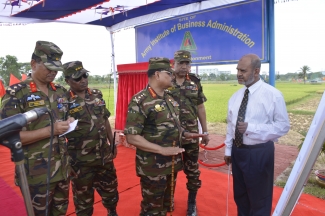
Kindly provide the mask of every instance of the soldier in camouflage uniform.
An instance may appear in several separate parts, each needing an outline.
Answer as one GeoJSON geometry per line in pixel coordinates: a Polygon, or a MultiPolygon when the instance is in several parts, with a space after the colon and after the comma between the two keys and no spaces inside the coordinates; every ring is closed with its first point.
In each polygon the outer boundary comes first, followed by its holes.
{"type": "Polygon", "coordinates": [[[136,172],[140,179],[143,199],[141,203],[141,216],[164,215],[169,211],[173,196],[171,182],[175,185],[178,171],[182,170],[182,159],[181,154],[184,150],[180,145],[181,135],[188,137],[197,135],[198,134],[187,133],[180,127],[180,123],[178,119],[179,111],[179,105],[171,96],[169,92],[165,89],[171,86],[172,72],[169,59],[165,58],[150,58],[148,73],[149,81],[147,87],[133,96],[128,106],[128,110],[127,121],[124,132],[126,135],[127,142],[136,146],[136,172]]]}
{"type": "MultiPolygon", "coordinates": [[[[175,76],[172,81],[174,87],[169,88],[173,96],[180,106],[180,118],[181,126],[190,132],[197,133],[198,131],[198,122],[197,118],[199,118],[203,132],[206,136],[202,138],[202,144],[208,145],[209,139],[207,130],[206,115],[204,103],[207,100],[203,92],[200,79],[195,76],[195,74],[189,73],[191,68],[191,55],[189,51],[180,50],[174,53],[175,66],[174,67],[174,74],[175,76]]],[[[193,216],[197,215],[196,206],[196,197],[198,189],[201,187],[201,182],[199,179],[200,172],[198,168],[199,140],[197,139],[189,139],[183,140],[182,145],[185,150],[183,154],[184,172],[188,180],[187,185],[187,189],[189,190],[187,216],[193,216]]]]}
{"type": "Polygon", "coordinates": [[[78,120],[78,125],[76,129],[66,135],[68,139],[68,151],[71,158],[71,164],[72,168],[77,175],[71,177],[72,187],[75,207],[77,216],[93,215],[94,193],[94,187],[102,198],[102,202],[105,208],[107,208],[109,216],[117,216],[116,209],[117,203],[119,198],[117,188],[118,184],[117,181],[116,170],[113,161],[117,152],[116,146],[113,142],[113,137],[112,132],[108,118],[110,114],[107,108],[101,91],[97,89],[88,89],[88,71],[83,68],[82,62],[78,61],[74,61],[63,64],[65,79],[70,88],[66,95],[68,99],[68,115],[78,120]],[[111,145],[108,145],[108,140],[111,145]]]}
{"type": "MultiPolygon", "coordinates": [[[[37,41],[35,49],[32,55],[31,66],[32,72],[25,81],[11,86],[7,88],[6,94],[2,99],[1,119],[31,110],[35,108],[46,107],[52,111],[54,122],[54,136],[52,149],[49,149],[51,131],[49,115],[43,115],[36,120],[26,125],[20,133],[20,137],[23,147],[25,158],[24,164],[25,168],[34,211],[36,215],[45,215],[46,209],[46,192],[48,161],[49,150],[51,152],[49,198],[48,212],[52,215],[65,215],[68,206],[69,180],[68,174],[69,162],[65,137],[58,136],[68,130],[69,124],[74,119],[64,120],[64,109],[59,107],[67,100],[65,94],[66,90],[61,86],[52,83],[58,71],[63,70],[61,62],[61,57],[63,53],[60,48],[51,42],[41,41],[37,41]]],[[[16,184],[20,184],[18,179],[16,179],[16,184]]]]}

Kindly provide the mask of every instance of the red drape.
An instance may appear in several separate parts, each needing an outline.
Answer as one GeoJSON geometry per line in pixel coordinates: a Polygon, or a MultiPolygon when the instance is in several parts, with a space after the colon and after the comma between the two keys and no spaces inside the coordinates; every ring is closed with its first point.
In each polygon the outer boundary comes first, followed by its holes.
{"type": "Polygon", "coordinates": [[[1,80],[0,81],[0,97],[4,96],[5,94],[5,89],[3,84],[1,80]]]}
{"type": "Polygon", "coordinates": [[[116,107],[115,130],[124,130],[127,114],[127,108],[132,96],[141,90],[145,87],[148,81],[147,73],[148,67],[148,62],[143,62],[141,63],[125,64],[117,65],[117,69],[119,76],[118,85],[117,102],[116,107]]]}
{"type": "Polygon", "coordinates": [[[145,87],[148,81],[147,73],[141,72],[143,73],[139,72],[134,73],[130,72],[130,73],[119,74],[118,88],[117,103],[116,111],[115,128],[117,130],[124,130],[124,127],[126,122],[127,112],[127,108],[132,96],[141,90],[145,87]]]}

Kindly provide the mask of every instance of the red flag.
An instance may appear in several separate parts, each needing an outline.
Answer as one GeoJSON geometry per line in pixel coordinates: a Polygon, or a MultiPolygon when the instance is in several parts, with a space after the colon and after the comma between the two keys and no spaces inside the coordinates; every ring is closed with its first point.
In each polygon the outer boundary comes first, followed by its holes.
{"type": "Polygon", "coordinates": [[[0,97],[3,97],[4,96],[6,91],[5,90],[4,86],[1,80],[0,81],[0,97]]]}
{"type": "Polygon", "coordinates": [[[26,80],[27,79],[27,75],[26,74],[22,74],[22,81],[26,80]]]}
{"type": "Polygon", "coordinates": [[[17,83],[21,82],[21,80],[20,80],[14,76],[15,75],[10,74],[10,79],[9,86],[10,86],[17,83]]]}

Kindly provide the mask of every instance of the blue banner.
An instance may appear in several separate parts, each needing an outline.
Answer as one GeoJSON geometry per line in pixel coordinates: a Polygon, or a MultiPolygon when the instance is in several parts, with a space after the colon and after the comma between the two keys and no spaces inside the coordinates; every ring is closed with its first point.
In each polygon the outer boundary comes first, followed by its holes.
{"type": "Polygon", "coordinates": [[[136,58],[137,62],[144,62],[148,61],[150,57],[166,57],[172,59],[174,52],[181,49],[190,51],[192,55],[192,60],[193,64],[227,64],[237,62],[243,54],[253,53],[258,55],[263,62],[268,62],[267,52],[266,15],[265,4],[264,0],[257,0],[253,1],[247,1],[206,10],[160,21],[139,26],[136,27],[136,58]]]}

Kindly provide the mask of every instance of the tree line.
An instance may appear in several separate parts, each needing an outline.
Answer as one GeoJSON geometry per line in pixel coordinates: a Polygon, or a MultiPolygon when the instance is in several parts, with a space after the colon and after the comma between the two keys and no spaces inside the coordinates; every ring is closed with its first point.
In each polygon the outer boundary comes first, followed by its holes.
{"type": "MultiPolygon", "coordinates": [[[[10,73],[19,79],[21,79],[22,74],[27,74],[31,72],[30,62],[22,62],[24,63],[18,62],[17,57],[9,55],[4,56],[6,57],[0,57],[0,76],[5,86],[9,85],[10,73]]],[[[275,78],[280,81],[289,81],[296,80],[300,79],[306,82],[306,80],[311,80],[322,79],[324,76],[322,72],[311,72],[310,66],[304,65],[298,70],[300,71],[285,74],[281,74],[277,73],[275,78]]],[[[236,74],[228,74],[222,73],[218,75],[212,73],[208,74],[204,73],[199,76],[204,81],[220,81],[237,80],[236,74]]],[[[88,82],[91,84],[113,83],[112,74],[101,75],[90,75],[88,78],[88,82]]],[[[56,78],[55,82],[65,85],[64,77],[62,73],[62,75],[56,78]]],[[[268,75],[261,74],[264,80],[268,81],[268,75]]]]}
{"type": "MultiPolygon", "coordinates": [[[[14,75],[17,78],[21,80],[22,76],[22,74],[26,74],[27,76],[30,72],[31,74],[31,69],[30,62],[22,62],[24,63],[19,62],[16,56],[7,55],[4,57],[0,57],[0,78],[5,86],[8,86],[10,81],[10,74],[14,75]]],[[[106,75],[90,75],[88,78],[88,82],[92,84],[97,84],[114,82],[112,80],[112,74],[108,74],[106,75]]],[[[55,83],[56,82],[65,85],[65,79],[63,74],[61,75],[56,77],[55,83]]]]}

